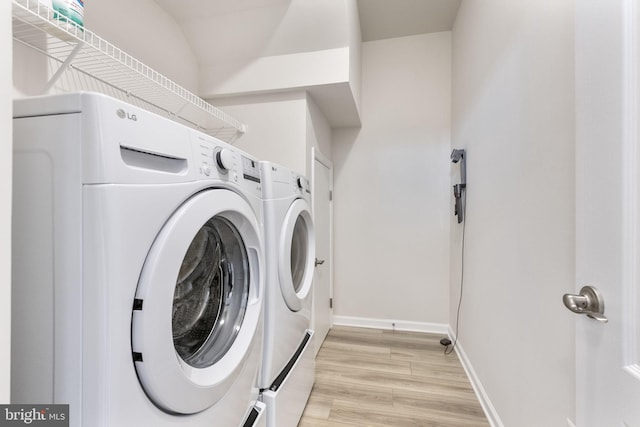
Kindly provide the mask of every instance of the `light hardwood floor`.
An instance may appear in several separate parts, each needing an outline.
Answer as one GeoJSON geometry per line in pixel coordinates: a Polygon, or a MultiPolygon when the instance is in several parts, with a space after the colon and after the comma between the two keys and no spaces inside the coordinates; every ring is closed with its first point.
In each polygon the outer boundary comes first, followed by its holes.
{"type": "Polygon", "coordinates": [[[482,410],[456,354],[444,355],[439,335],[343,327],[332,327],[316,358],[316,382],[298,427],[310,427],[389,426],[396,427],[452,427],[489,426],[482,410]]]}

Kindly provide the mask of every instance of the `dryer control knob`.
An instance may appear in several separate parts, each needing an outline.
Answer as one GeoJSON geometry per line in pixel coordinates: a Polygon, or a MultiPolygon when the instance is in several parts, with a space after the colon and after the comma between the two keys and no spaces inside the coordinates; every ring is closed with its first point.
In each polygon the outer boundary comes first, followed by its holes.
{"type": "Polygon", "coordinates": [[[216,153],[216,162],[221,169],[227,171],[233,169],[234,163],[234,155],[232,151],[228,149],[222,149],[216,153]]]}
{"type": "Polygon", "coordinates": [[[301,177],[297,177],[296,182],[299,189],[304,190],[305,187],[305,183],[303,178],[301,177]]]}

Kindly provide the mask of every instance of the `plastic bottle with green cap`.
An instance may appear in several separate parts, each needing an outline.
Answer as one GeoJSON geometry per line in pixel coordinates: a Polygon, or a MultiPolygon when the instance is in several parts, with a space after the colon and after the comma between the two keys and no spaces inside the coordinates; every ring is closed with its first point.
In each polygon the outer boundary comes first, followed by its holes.
{"type": "Polygon", "coordinates": [[[84,0],[53,0],[52,2],[54,13],[54,18],[64,21],[68,19],[76,24],[82,28],[84,24],[84,0]]]}

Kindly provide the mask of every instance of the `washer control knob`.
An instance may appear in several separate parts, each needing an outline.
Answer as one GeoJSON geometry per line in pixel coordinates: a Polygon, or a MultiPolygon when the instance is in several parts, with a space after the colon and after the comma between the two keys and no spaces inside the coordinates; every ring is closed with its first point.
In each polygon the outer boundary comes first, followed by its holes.
{"type": "Polygon", "coordinates": [[[216,163],[222,170],[227,171],[233,168],[234,164],[234,155],[232,151],[224,148],[216,152],[216,163]]]}
{"type": "Polygon", "coordinates": [[[305,183],[303,178],[301,177],[297,177],[296,181],[298,189],[304,190],[305,187],[305,183]]]}
{"type": "Polygon", "coordinates": [[[209,165],[205,164],[203,164],[201,168],[202,172],[205,176],[210,176],[211,172],[211,169],[209,165]]]}

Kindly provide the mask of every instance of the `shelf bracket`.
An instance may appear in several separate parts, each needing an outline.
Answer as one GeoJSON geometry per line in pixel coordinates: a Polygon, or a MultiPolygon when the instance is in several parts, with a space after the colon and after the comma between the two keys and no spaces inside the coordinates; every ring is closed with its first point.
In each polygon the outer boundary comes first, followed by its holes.
{"type": "Polygon", "coordinates": [[[78,42],[72,51],[68,56],[65,61],[61,64],[54,74],[43,88],[41,93],[47,93],[51,89],[66,70],[70,67],[72,62],[80,51],[84,45],[84,42],[78,42]]]}

